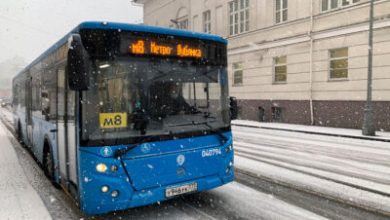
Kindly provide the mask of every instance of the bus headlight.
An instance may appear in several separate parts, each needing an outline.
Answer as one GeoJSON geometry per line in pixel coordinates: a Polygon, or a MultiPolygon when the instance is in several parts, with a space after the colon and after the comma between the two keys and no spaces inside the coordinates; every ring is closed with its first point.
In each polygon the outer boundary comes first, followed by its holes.
{"type": "Polygon", "coordinates": [[[106,172],[107,168],[107,166],[105,164],[101,163],[96,166],[96,170],[101,173],[102,173],[106,172]]]}
{"type": "Polygon", "coordinates": [[[101,188],[101,192],[106,193],[109,191],[109,187],[107,186],[102,186],[101,188]]]}

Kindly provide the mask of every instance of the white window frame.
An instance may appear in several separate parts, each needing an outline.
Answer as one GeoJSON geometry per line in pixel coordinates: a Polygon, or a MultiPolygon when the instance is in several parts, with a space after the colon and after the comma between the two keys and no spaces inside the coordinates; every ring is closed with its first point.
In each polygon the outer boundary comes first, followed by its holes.
{"type": "Polygon", "coordinates": [[[249,31],[250,27],[249,28],[250,22],[250,0],[233,0],[228,3],[229,5],[229,34],[231,35],[235,35],[247,32],[249,31]]]}
{"type": "Polygon", "coordinates": [[[232,78],[233,76],[232,80],[233,84],[231,85],[235,87],[238,86],[242,86],[243,84],[243,63],[241,62],[235,62],[237,63],[233,63],[232,66],[233,73],[232,78]],[[241,82],[236,82],[236,74],[241,74],[241,82]]]}
{"type": "MultiPolygon", "coordinates": [[[[340,48],[336,48],[330,49],[328,50],[329,64],[329,70],[328,75],[329,81],[346,80],[348,80],[349,74],[349,51],[348,47],[342,47],[340,48]],[[338,60],[347,60],[347,67],[345,68],[347,71],[347,76],[345,77],[332,77],[332,75],[331,73],[333,69],[331,67],[331,62],[338,60]],[[346,49],[347,51],[347,56],[342,57],[338,57],[332,58],[331,56],[331,52],[337,50],[343,50],[341,49],[346,49]]],[[[339,69],[341,69],[340,67],[339,69]]]]}
{"type": "Polygon", "coordinates": [[[321,10],[321,12],[326,12],[349,6],[360,3],[362,1],[360,0],[334,0],[337,1],[337,6],[333,8],[332,7],[332,0],[325,0],[321,0],[320,4],[321,10]],[[328,9],[324,10],[323,5],[325,1],[327,1],[327,8],[328,9]],[[345,2],[349,2],[348,4],[344,5],[342,4],[345,2]]]}
{"type": "Polygon", "coordinates": [[[274,0],[274,4],[275,14],[274,12],[275,20],[274,19],[275,24],[277,24],[282,23],[288,21],[288,0],[274,0]],[[280,2],[280,7],[278,10],[277,6],[277,2],[280,2]],[[285,19],[283,19],[284,11],[286,14],[286,15],[285,19]],[[278,20],[279,17],[279,22],[278,20]]]}
{"type": "Polygon", "coordinates": [[[203,32],[207,33],[211,33],[211,11],[209,10],[203,12],[203,32]]]}
{"type": "Polygon", "coordinates": [[[287,83],[288,68],[287,67],[287,56],[285,55],[281,56],[275,57],[273,59],[273,83],[276,84],[283,84],[287,83]],[[286,74],[286,79],[283,81],[277,81],[276,78],[276,69],[277,67],[281,67],[284,66],[286,67],[286,71],[285,76],[286,74]],[[276,59],[282,58],[280,57],[284,57],[285,59],[285,63],[278,63],[277,65],[276,59]]]}
{"type": "Polygon", "coordinates": [[[188,30],[189,26],[189,22],[188,18],[182,18],[184,19],[179,19],[177,22],[178,29],[188,30]]]}

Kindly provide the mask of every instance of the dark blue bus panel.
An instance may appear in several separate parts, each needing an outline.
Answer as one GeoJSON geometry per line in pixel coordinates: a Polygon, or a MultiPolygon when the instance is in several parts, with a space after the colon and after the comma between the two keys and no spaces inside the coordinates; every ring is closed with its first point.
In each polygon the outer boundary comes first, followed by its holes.
{"type": "Polygon", "coordinates": [[[234,177],[233,162],[233,146],[230,124],[232,108],[229,102],[226,40],[218,36],[164,28],[115,23],[85,22],[78,26],[16,76],[13,81],[14,126],[19,139],[26,144],[42,165],[47,176],[56,186],[60,186],[72,196],[84,213],[93,215],[145,205],[173,198],[183,194],[205,191],[233,181],[234,177]]]}

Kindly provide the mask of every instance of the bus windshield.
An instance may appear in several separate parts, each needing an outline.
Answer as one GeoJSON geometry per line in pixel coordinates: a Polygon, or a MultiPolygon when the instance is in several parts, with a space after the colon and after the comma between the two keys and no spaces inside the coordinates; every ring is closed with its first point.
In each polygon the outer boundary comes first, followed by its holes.
{"type": "Polygon", "coordinates": [[[130,143],[142,137],[151,136],[174,138],[179,136],[192,135],[196,133],[203,134],[208,131],[230,127],[228,99],[228,87],[226,66],[218,66],[202,65],[189,60],[171,59],[141,58],[133,57],[124,59],[118,59],[113,61],[95,60],[92,69],[90,87],[88,91],[84,91],[82,97],[82,140],[88,143],[103,144],[111,144],[130,143]]]}

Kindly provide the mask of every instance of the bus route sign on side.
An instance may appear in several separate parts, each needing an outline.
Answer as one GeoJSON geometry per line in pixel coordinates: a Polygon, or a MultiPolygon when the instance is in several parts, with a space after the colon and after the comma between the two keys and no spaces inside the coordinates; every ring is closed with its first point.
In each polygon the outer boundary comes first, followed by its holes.
{"type": "Polygon", "coordinates": [[[104,129],[115,128],[123,128],[127,127],[127,113],[101,113],[99,114],[100,128],[104,129]]]}

